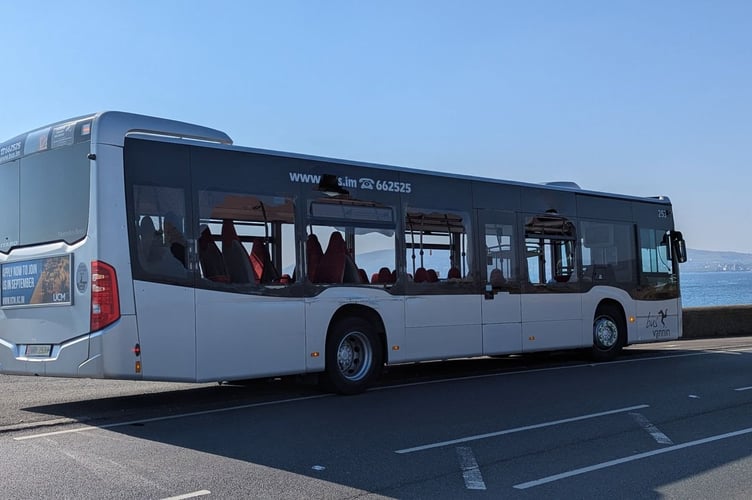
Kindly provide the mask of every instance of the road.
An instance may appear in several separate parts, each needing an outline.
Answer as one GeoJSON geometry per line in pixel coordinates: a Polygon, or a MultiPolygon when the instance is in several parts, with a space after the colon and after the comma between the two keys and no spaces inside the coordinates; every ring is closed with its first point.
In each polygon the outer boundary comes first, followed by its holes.
{"type": "Polygon", "coordinates": [[[752,486],[752,338],[692,340],[628,348],[616,362],[594,364],[577,352],[392,367],[379,386],[361,395],[345,397],[321,393],[314,384],[293,380],[256,381],[245,385],[200,385],[0,376],[0,498],[72,498],[580,498],[750,498],[752,486]]]}

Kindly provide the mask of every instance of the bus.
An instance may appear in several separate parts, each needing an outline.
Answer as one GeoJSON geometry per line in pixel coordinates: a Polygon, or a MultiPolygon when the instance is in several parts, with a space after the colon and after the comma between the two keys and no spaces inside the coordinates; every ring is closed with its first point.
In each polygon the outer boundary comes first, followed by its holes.
{"type": "Polygon", "coordinates": [[[0,143],[0,305],[0,374],[202,382],[316,374],[334,393],[357,394],[372,385],[386,365],[566,349],[589,349],[596,360],[612,360],[625,345],[677,339],[681,336],[681,307],[678,264],[687,260],[684,238],[674,227],[671,201],[666,196],[642,197],[588,191],[570,182],[535,184],[488,179],[235,146],[228,135],[218,130],[161,118],[107,111],[51,124],[0,143]]]}

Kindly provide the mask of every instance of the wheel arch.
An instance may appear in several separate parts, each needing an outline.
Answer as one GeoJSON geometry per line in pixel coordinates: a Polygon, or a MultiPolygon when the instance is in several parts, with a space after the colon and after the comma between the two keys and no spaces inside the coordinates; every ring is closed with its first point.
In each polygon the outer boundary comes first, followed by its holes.
{"type": "Polygon", "coordinates": [[[327,344],[337,323],[347,317],[359,317],[364,319],[373,325],[379,338],[379,346],[384,362],[388,364],[388,352],[386,340],[386,331],[385,326],[380,314],[376,310],[371,307],[360,304],[347,304],[340,307],[333,315],[329,323],[327,330],[327,344]]]}
{"type": "Polygon", "coordinates": [[[591,353],[595,361],[609,361],[615,358],[628,343],[628,330],[625,307],[617,300],[604,297],[597,305],[593,314],[592,341],[591,353]]]}
{"type": "Polygon", "coordinates": [[[606,308],[613,308],[618,311],[624,330],[624,339],[622,347],[629,345],[629,337],[630,325],[627,320],[627,316],[626,309],[623,303],[616,299],[609,297],[605,297],[598,302],[593,310],[592,320],[594,321],[597,317],[600,311],[606,308]]]}
{"type": "Polygon", "coordinates": [[[625,327],[627,326],[625,309],[622,303],[614,299],[610,298],[604,298],[598,302],[594,310],[593,319],[597,316],[599,310],[610,307],[615,307],[620,312],[621,318],[625,327]]]}

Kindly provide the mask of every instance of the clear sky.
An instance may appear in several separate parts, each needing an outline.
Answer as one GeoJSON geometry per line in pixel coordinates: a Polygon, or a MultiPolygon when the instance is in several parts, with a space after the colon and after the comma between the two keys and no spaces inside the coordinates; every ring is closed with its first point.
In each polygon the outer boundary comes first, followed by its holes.
{"type": "Polygon", "coordinates": [[[156,115],[223,129],[240,145],[531,182],[571,180],[585,188],[639,195],[668,195],[674,203],[675,220],[691,248],[752,252],[752,33],[752,0],[469,1],[411,0],[348,1],[154,0],[104,1],[42,0],[33,2],[0,1],[0,141],[52,122],[96,111],[111,109],[156,115]]]}

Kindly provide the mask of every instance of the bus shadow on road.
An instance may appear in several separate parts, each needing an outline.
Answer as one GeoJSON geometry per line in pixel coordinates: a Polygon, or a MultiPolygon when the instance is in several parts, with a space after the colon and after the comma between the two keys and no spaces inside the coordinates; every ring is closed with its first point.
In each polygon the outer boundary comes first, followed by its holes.
{"type": "MultiPolygon", "coordinates": [[[[114,424],[125,421],[159,418],[202,412],[212,412],[240,406],[272,404],[279,401],[332,396],[318,385],[318,375],[280,377],[249,380],[225,381],[215,384],[198,384],[194,387],[184,384],[178,389],[110,397],[88,399],[27,407],[20,410],[29,413],[67,419],[93,426],[114,424]]],[[[552,370],[594,364],[588,351],[562,351],[532,353],[403,364],[386,367],[382,376],[372,391],[427,384],[438,384],[508,374],[517,372],[522,374],[540,370],[552,370]]],[[[650,349],[643,346],[638,350],[625,349],[616,362],[666,355],[666,349],[650,349]]],[[[676,348],[670,352],[671,356],[693,352],[676,348]]]]}
{"type": "MultiPolygon", "coordinates": [[[[601,390],[627,381],[592,376],[592,370],[564,369],[594,366],[585,352],[569,352],[423,363],[390,367],[377,388],[364,394],[347,397],[330,396],[310,382],[293,379],[261,380],[30,407],[26,411],[74,419],[98,432],[114,432],[144,442],[159,443],[159,450],[192,460],[218,461],[239,483],[253,484],[261,496],[287,497],[310,488],[346,488],[399,498],[429,496],[443,492],[445,497],[465,494],[453,444],[402,456],[394,451],[436,441],[531,427],[528,431],[470,441],[489,489],[508,497],[520,492],[513,487],[593,463],[633,456],[637,446],[641,452],[661,449],[624,413],[599,418],[596,425],[559,424],[535,429],[544,423],[570,420],[586,413],[600,412],[646,401],[626,400],[627,394],[601,390]],[[551,465],[550,454],[581,456],[579,461],[566,459],[551,465]],[[251,476],[254,482],[242,483],[251,476]]],[[[661,498],[663,489],[749,456],[748,447],[731,445],[695,461],[676,463],[683,452],[661,454],[673,467],[652,468],[627,482],[618,481],[623,497],[661,498]]],[[[534,487],[535,496],[597,496],[604,491],[602,478],[620,473],[613,467],[601,477],[596,470],[561,481],[534,487]]],[[[627,349],[613,366],[630,366],[618,362],[676,355],[689,371],[692,349],[627,349]]],[[[723,434],[722,419],[704,421],[690,439],[723,434]]],[[[656,380],[651,371],[663,373],[660,361],[637,365],[647,380],[656,380]]],[[[145,455],[143,467],[160,468],[159,455],[145,455]]],[[[98,455],[117,457],[118,449],[97,450],[98,455]]],[[[653,421],[671,436],[671,422],[653,421]]],[[[747,356],[727,356],[728,362],[746,363],[747,356]]],[[[650,409],[640,410],[651,418],[650,409]]],[[[215,484],[207,489],[220,492],[215,484]]],[[[634,367],[626,371],[634,377],[634,367]]]]}

